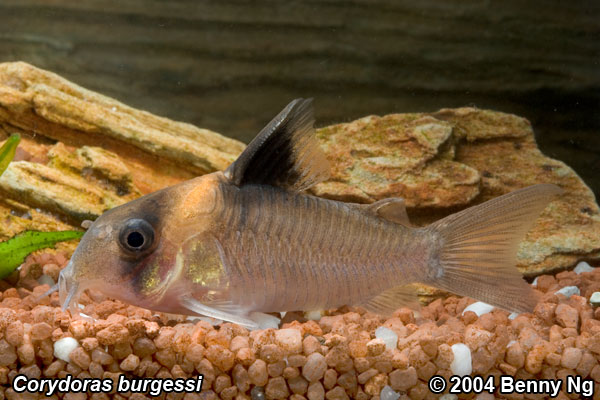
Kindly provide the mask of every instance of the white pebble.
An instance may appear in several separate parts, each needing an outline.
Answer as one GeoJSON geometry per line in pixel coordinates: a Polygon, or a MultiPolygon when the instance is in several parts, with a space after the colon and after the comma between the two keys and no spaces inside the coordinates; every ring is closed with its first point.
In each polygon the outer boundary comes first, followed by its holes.
{"type": "Polygon", "coordinates": [[[67,337],[60,339],[54,343],[54,355],[55,357],[64,361],[68,363],[70,360],[69,355],[73,350],[79,346],[79,344],[77,340],[71,337],[67,337]]]}
{"type": "Polygon", "coordinates": [[[600,305],[600,292],[595,292],[591,295],[590,299],[590,303],[594,306],[600,305]]]}
{"type": "Polygon", "coordinates": [[[520,314],[516,312],[512,312],[514,313],[511,313],[508,317],[509,320],[513,320],[517,318],[520,314]]]}
{"type": "Polygon", "coordinates": [[[563,294],[566,298],[570,298],[573,295],[580,295],[580,291],[578,287],[576,286],[567,286],[555,292],[555,294],[563,294]]]}
{"type": "Polygon", "coordinates": [[[398,393],[393,390],[390,386],[386,385],[382,389],[380,393],[380,400],[397,400],[400,396],[398,393]]]}
{"type": "Polygon", "coordinates": [[[535,277],[535,278],[532,283],[531,285],[535,287],[537,287],[538,277],[535,277]]]}
{"type": "Polygon", "coordinates": [[[392,350],[397,348],[397,344],[398,338],[397,334],[392,330],[388,328],[384,327],[380,327],[376,329],[375,334],[376,338],[382,339],[387,347],[385,348],[392,350]]]}
{"type": "Polygon", "coordinates": [[[515,340],[511,340],[511,342],[510,340],[506,346],[506,348],[508,348],[512,346],[514,344],[518,342],[515,340]]]}
{"type": "Polygon", "coordinates": [[[457,400],[458,398],[459,397],[455,394],[453,394],[447,393],[449,394],[445,394],[440,397],[439,400],[457,400]]]}
{"type": "Polygon", "coordinates": [[[583,261],[581,263],[580,261],[574,269],[574,271],[576,274],[580,274],[584,272],[593,272],[594,270],[594,268],[590,266],[587,262],[583,261]]]}
{"type": "Polygon", "coordinates": [[[257,312],[253,312],[249,314],[249,318],[257,324],[259,328],[257,329],[270,329],[268,328],[278,329],[279,327],[280,319],[274,316],[268,314],[257,312]]]}
{"type": "Polygon", "coordinates": [[[470,375],[472,371],[472,364],[471,353],[469,347],[462,343],[458,343],[451,346],[454,356],[454,358],[450,366],[452,374],[461,376],[470,375]]]}
{"type": "Polygon", "coordinates": [[[475,302],[464,309],[462,314],[464,315],[465,312],[470,311],[474,312],[479,317],[484,314],[491,312],[494,308],[494,306],[488,304],[483,302],[475,302]]]}
{"type": "Polygon", "coordinates": [[[318,320],[322,317],[323,313],[322,310],[315,310],[313,311],[309,311],[304,313],[305,318],[309,320],[318,320]]]}

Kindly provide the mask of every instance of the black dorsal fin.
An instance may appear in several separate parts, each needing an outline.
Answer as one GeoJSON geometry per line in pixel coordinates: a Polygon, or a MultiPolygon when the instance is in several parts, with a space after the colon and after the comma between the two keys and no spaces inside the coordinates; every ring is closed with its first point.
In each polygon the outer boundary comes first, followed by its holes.
{"type": "Polygon", "coordinates": [[[251,142],[235,162],[230,165],[225,172],[225,176],[235,185],[240,186],[247,184],[262,184],[280,187],[297,191],[304,190],[328,178],[329,174],[329,165],[323,152],[318,145],[313,126],[314,122],[312,99],[296,99],[286,106],[251,142]]]}

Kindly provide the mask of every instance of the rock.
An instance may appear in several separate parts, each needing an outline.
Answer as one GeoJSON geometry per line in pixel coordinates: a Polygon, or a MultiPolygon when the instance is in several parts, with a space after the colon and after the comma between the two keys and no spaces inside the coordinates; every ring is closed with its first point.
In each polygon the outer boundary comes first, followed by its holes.
{"type": "Polygon", "coordinates": [[[275,337],[278,344],[285,352],[290,353],[298,353],[302,351],[302,336],[300,331],[296,329],[280,329],[275,332],[275,337]]]}
{"type": "Polygon", "coordinates": [[[126,343],[129,339],[129,333],[126,327],[120,324],[113,324],[97,332],[97,337],[101,345],[112,345],[120,343],[126,343]]]}
{"type": "Polygon", "coordinates": [[[490,342],[493,337],[493,333],[489,332],[474,325],[469,325],[466,329],[464,335],[464,340],[466,345],[473,351],[477,350],[481,347],[486,346],[490,342]]]}
{"type": "Polygon", "coordinates": [[[367,350],[369,355],[372,356],[377,356],[384,352],[386,348],[386,344],[383,340],[379,338],[377,338],[370,340],[367,344],[367,350]]]}
{"type": "Polygon", "coordinates": [[[453,131],[452,124],[425,114],[394,114],[381,117],[370,116],[345,124],[336,125],[320,129],[318,135],[325,150],[332,163],[332,179],[317,186],[314,191],[317,195],[347,201],[369,203],[392,195],[404,198],[408,207],[412,208],[439,207],[466,205],[478,195],[480,177],[478,172],[464,164],[453,161],[454,147],[451,140],[453,131]]]}
{"type": "MultiPolygon", "coordinates": [[[[17,157],[0,179],[0,191],[10,199],[10,206],[0,205],[0,217],[6,222],[0,229],[0,241],[26,229],[58,230],[76,226],[84,219],[93,219],[106,210],[145,194],[204,173],[225,169],[244,149],[244,144],[211,131],[159,117],[127,106],[117,101],[85,89],[54,74],[21,62],[0,64],[0,142],[12,132],[21,132],[22,139],[17,157]],[[63,219],[47,215],[36,208],[62,215],[63,219]],[[63,222],[65,216],[69,225],[63,222]]],[[[61,244],[67,248],[73,245],[61,244]]]]}
{"type": "Polygon", "coordinates": [[[91,362],[91,358],[87,352],[80,346],[73,349],[69,355],[70,362],[71,362],[79,367],[83,370],[87,370],[91,362]]]}
{"type": "Polygon", "coordinates": [[[257,386],[263,386],[267,384],[268,380],[268,376],[267,367],[266,363],[262,360],[258,359],[249,367],[248,371],[249,377],[252,383],[257,386]]]}
{"type": "Polygon", "coordinates": [[[17,359],[17,353],[14,346],[10,344],[4,339],[0,339],[0,366],[8,366],[14,363],[17,359]]]}
{"type": "Polygon", "coordinates": [[[408,368],[403,370],[397,369],[390,373],[389,378],[391,387],[393,390],[406,391],[417,384],[418,380],[417,372],[413,366],[409,366],[408,368]]]}
{"type": "Polygon", "coordinates": [[[555,312],[556,316],[556,320],[564,327],[569,328],[577,328],[579,320],[579,315],[578,311],[574,308],[566,304],[560,303],[556,308],[555,312]]]}
{"type": "Polygon", "coordinates": [[[562,354],[560,364],[565,368],[572,369],[572,370],[576,368],[580,362],[582,358],[583,354],[582,350],[578,348],[569,347],[569,348],[564,349],[562,354]]]}
{"type": "Polygon", "coordinates": [[[330,390],[325,394],[325,398],[328,400],[347,400],[349,399],[346,393],[342,387],[338,386],[336,386],[336,387],[330,390]]]}
{"type": "Polygon", "coordinates": [[[40,322],[33,325],[32,324],[30,335],[33,340],[35,340],[40,341],[51,337],[52,333],[52,327],[48,324],[44,322],[40,322]]]}
{"type": "Polygon", "coordinates": [[[277,377],[269,380],[268,384],[265,388],[265,393],[269,399],[286,399],[289,395],[289,391],[285,379],[282,377],[277,377]]]}
{"type": "Polygon", "coordinates": [[[307,394],[307,398],[310,400],[323,400],[325,395],[325,391],[322,384],[317,381],[312,383],[308,386],[307,394]]]}
{"type": "Polygon", "coordinates": [[[315,382],[321,379],[325,373],[327,368],[327,364],[324,356],[319,353],[313,353],[308,356],[306,364],[302,367],[302,374],[310,383],[315,382]]]}

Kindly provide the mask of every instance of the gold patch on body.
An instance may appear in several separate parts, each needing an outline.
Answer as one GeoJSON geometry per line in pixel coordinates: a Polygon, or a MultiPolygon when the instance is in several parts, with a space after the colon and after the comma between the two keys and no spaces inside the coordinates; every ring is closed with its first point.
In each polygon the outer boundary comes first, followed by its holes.
{"type": "Polygon", "coordinates": [[[193,260],[195,260],[188,265],[187,272],[190,280],[194,283],[203,285],[205,287],[220,287],[222,277],[224,273],[224,266],[219,255],[214,252],[214,249],[209,249],[207,245],[201,242],[197,243],[194,243],[189,250],[190,251],[186,256],[193,260]]]}
{"type": "Polygon", "coordinates": [[[151,293],[156,290],[160,283],[160,279],[159,272],[160,267],[158,263],[154,263],[150,266],[148,266],[143,270],[142,283],[143,291],[146,295],[151,293]]]}
{"type": "Polygon", "coordinates": [[[218,245],[212,236],[200,234],[187,241],[181,249],[185,255],[185,272],[186,280],[201,287],[196,293],[202,293],[200,300],[206,303],[217,300],[220,294],[226,293],[229,288],[229,281],[226,275],[226,269],[218,249],[218,245]]]}
{"type": "Polygon", "coordinates": [[[151,264],[147,265],[143,272],[142,283],[142,294],[149,298],[153,298],[153,302],[157,303],[161,301],[163,297],[170,288],[172,283],[178,280],[184,268],[184,256],[179,252],[176,256],[174,265],[163,278],[160,274],[161,264],[160,260],[156,260],[151,264]]]}

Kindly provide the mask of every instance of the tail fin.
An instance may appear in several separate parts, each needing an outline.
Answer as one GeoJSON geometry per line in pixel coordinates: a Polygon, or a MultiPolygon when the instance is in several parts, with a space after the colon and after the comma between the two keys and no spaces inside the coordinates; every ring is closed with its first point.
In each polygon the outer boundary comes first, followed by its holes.
{"type": "Polygon", "coordinates": [[[427,229],[434,229],[441,238],[442,248],[439,254],[439,271],[435,276],[428,279],[426,283],[457,294],[470,297],[509,311],[531,312],[537,302],[535,293],[525,281],[515,266],[517,247],[540,213],[555,196],[563,192],[561,188],[551,184],[539,184],[515,191],[449,216],[431,225],[427,229]]]}

